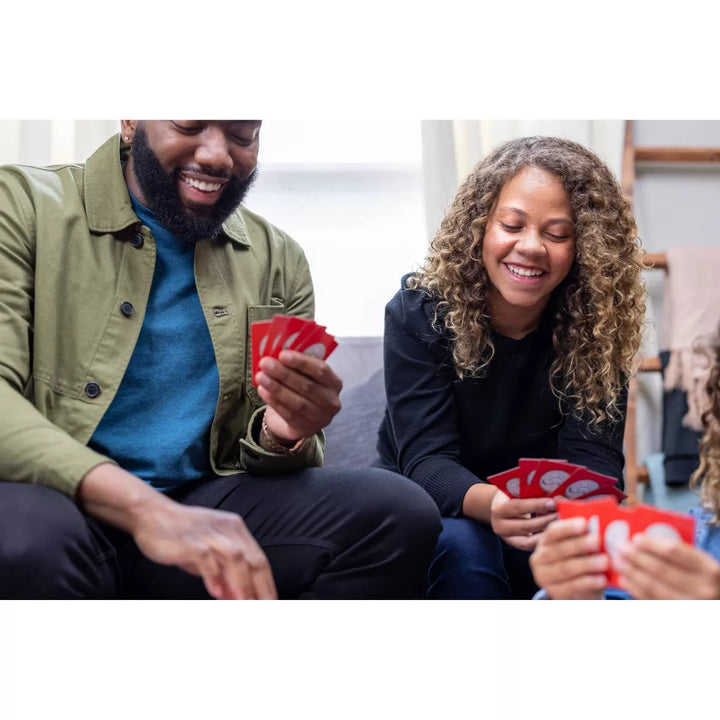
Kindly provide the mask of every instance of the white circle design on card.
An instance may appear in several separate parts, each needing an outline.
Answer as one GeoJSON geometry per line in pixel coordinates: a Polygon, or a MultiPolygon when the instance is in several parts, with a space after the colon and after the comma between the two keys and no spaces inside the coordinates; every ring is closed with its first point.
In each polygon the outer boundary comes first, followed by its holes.
{"type": "Polygon", "coordinates": [[[550,470],[542,475],[540,479],[540,487],[546,492],[551,492],[561,485],[570,475],[568,472],[560,470],[550,470]]]}
{"type": "Polygon", "coordinates": [[[277,347],[281,336],[278,333],[273,339],[270,351],[270,353],[276,352],[275,351],[277,347]]]}
{"type": "Polygon", "coordinates": [[[531,483],[536,471],[535,468],[528,473],[527,477],[526,482],[529,485],[531,483]]]}
{"type": "Polygon", "coordinates": [[[520,486],[520,477],[510,478],[506,484],[506,490],[511,494],[515,496],[519,496],[520,486]]]}
{"type": "Polygon", "coordinates": [[[599,519],[597,515],[593,515],[588,519],[587,526],[587,530],[590,535],[599,536],[599,519]]]}
{"type": "Polygon", "coordinates": [[[259,355],[261,356],[264,354],[266,345],[267,345],[268,337],[266,334],[261,340],[258,347],[259,351],[259,355]]]}
{"type": "Polygon", "coordinates": [[[294,343],[297,338],[299,334],[299,331],[294,333],[289,336],[288,337],[283,344],[283,349],[287,349],[294,343]]]}
{"type": "Polygon", "coordinates": [[[667,523],[658,522],[649,525],[644,531],[644,533],[652,537],[661,538],[674,541],[681,541],[682,537],[676,529],[667,523]]]}
{"type": "Polygon", "coordinates": [[[325,345],[322,343],[314,343],[303,350],[303,354],[309,355],[315,357],[319,359],[323,359],[325,351],[325,345]]]}
{"type": "Polygon", "coordinates": [[[565,495],[567,498],[574,499],[599,488],[600,486],[598,482],[591,480],[578,480],[568,486],[565,491],[565,495]]]}
{"type": "Polygon", "coordinates": [[[629,539],[629,523],[625,520],[618,519],[610,522],[605,529],[604,538],[604,542],[605,548],[610,556],[614,557],[617,552],[618,546],[629,539]]]}

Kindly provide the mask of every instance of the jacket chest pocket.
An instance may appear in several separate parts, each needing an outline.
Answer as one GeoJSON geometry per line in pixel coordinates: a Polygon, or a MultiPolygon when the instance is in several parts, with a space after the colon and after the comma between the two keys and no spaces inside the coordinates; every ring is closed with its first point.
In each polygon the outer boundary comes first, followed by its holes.
{"type": "Polygon", "coordinates": [[[247,394],[253,405],[260,406],[263,402],[252,382],[253,358],[252,335],[252,324],[256,322],[264,322],[271,321],[274,316],[279,314],[283,314],[285,309],[285,305],[283,301],[277,298],[273,298],[270,305],[252,305],[248,306],[247,330],[246,337],[245,380],[246,390],[247,394]]]}

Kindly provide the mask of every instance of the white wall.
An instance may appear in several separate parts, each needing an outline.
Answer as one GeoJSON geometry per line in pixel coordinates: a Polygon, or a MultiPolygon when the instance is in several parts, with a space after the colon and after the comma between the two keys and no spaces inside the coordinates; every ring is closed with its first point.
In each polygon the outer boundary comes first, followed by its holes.
{"type": "Polygon", "coordinates": [[[246,199],[246,205],[286,231],[300,243],[308,256],[316,291],[316,318],[337,336],[382,335],[384,306],[399,287],[401,277],[423,261],[427,244],[423,199],[421,125],[418,120],[378,119],[373,121],[348,119],[336,124],[314,121],[263,121],[259,180],[246,199]]]}

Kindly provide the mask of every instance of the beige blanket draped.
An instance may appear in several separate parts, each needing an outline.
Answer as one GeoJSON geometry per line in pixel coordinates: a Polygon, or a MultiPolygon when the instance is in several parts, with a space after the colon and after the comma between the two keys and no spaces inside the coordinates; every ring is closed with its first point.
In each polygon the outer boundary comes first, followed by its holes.
{"type": "Polygon", "coordinates": [[[687,247],[667,250],[667,275],[664,293],[663,317],[664,347],[670,351],[670,358],[664,373],[664,386],[666,390],[681,389],[687,393],[688,412],[682,421],[685,426],[698,430],[702,429],[701,416],[707,402],[706,385],[712,362],[711,346],[717,334],[720,323],[720,247],[687,247]]]}

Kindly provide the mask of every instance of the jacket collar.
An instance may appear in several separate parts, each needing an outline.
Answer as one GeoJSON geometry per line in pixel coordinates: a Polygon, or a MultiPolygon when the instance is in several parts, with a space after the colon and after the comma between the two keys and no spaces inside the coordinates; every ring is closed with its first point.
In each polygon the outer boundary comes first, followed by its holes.
{"type": "MultiPolygon", "coordinates": [[[[139,222],[133,210],[122,167],[129,154],[130,146],[122,141],[119,133],[110,138],[89,157],[85,166],[85,187],[84,192],[87,217],[90,230],[101,233],[115,233],[139,222]]],[[[251,245],[245,221],[240,207],[223,223],[223,232],[231,241],[244,246],[251,245]]]]}

